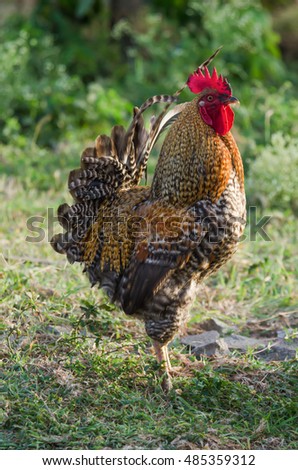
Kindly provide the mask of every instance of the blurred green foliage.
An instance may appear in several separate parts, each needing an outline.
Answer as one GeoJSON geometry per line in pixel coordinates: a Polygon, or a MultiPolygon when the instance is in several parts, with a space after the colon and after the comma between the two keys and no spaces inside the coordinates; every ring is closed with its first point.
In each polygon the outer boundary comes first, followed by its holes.
{"type": "Polygon", "coordinates": [[[285,136],[280,132],[272,135],[270,144],[262,149],[258,159],[251,164],[249,178],[247,179],[246,186],[252,201],[266,209],[277,209],[287,211],[291,211],[298,216],[298,138],[289,137],[289,135],[285,136]]]}
{"type": "Polygon", "coordinates": [[[69,77],[64,65],[58,61],[59,51],[53,44],[52,36],[44,35],[37,38],[30,34],[25,29],[21,29],[14,39],[3,41],[3,29],[1,34],[0,53],[0,93],[1,137],[5,143],[25,144],[24,135],[37,138],[37,133],[41,135],[40,143],[50,145],[65,132],[71,126],[78,126],[80,122],[77,103],[78,96],[82,96],[83,91],[79,77],[69,77]],[[48,124],[41,128],[43,122],[48,124]]]}
{"type": "MultiPolygon", "coordinates": [[[[188,0],[136,1],[137,9],[121,14],[115,10],[118,1],[88,0],[53,1],[39,0],[30,16],[13,15],[5,20],[0,29],[0,137],[3,150],[0,157],[0,165],[7,173],[15,173],[13,155],[18,153],[21,162],[25,153],[36,156],[31,158],[32,167],[42,172],[43,152],[60,152],[62,145],[64,158],[69,148],[70,160],[78,161],[79,156],[72,153],[75,146],[83,148],[87,139],[94,139],[99,132],[107,132],[114,123],[127,125],[133,107],[151,95],[161,93],[172,93],[184,83],[190,72],[221,44],[224,48],[214,63],[218,70],[229,78],[234,92],[241,102],[241,107],[237,110],[234,130],[244,158],[246,170],[255,167],[254,160],[265,159],[263,150],[272,146],[271,136],[281,131],[287,140],[298,135],[298,106],[296,65],[286,66],[279,51],[279,37],[273,29],[271,13],[257,0],[188,0]]],[[[192,99],[191,92],[185,91],[180,99],[185,100],[192,99]]],[[[274,2],[280,6],[294,8],[291,2],[274,2]]],[[[281,145],[281,153],[287,147],[278,139],[273,146],[281,145]]],[[[49,169],[44,168],[46,174],[40,187],[45,187],[49,169]]],[[[53,153],[58,168],[61,162],[53,153]]],[[[123,10],[129,2],[123,1],[123,10]]],[[[250,188],[247,196],[254,195],[250,188]]],[[[261,163],[259,168],[267,169],[261,163]]]]}

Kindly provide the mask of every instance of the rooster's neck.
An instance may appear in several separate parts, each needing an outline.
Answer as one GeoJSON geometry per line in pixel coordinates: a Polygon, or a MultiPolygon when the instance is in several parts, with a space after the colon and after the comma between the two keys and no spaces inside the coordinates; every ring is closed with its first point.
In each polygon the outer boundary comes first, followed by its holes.
{"type": "Polygon", "coordinates": [[[189,206],[200,200],[208,198],[216,203],[228,184],[233,169],[238,177],[240,188],[244,189],[242,163],[239,151],[231,133],[221,136],[216,133],[213,128],[205,123],[198,112],[198,100],[196,99],[186,105],[176,122],[172,126],[167,135],[162,148],[155,172],[151,190],[151,199],[157,199],[161,198],[176,206],[189,206]]]}

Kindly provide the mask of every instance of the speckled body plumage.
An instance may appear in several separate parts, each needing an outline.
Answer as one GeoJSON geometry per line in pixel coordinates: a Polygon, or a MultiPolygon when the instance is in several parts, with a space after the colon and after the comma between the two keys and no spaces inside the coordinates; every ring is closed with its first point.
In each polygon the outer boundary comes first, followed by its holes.
{"type": "MultiPolygon", "coordinates": [[[[185,322],[199,283],[225,263],[235,251],[245,225],[245,200],[242,162],[237,146],[230,132],[222,136],[204,122],[198,111],[199,97],[189,103],[185,104],[166,136],[156,168],[151,188],[137,186],[128,177],[124,178],[119,171],[118,183],[105,192],[105,196],[86,198],[91,190],[84,182],[76,204],[71,207],[63,205],[60,212],[66,220],[67,232],[54,237],[52,244],[57,252],[66,253],[70,262],[77,261],[84,263],[86,272],[92,284],[97,284],[106,290],[111,299],[128,314],[143,319],[147,333],[155,342],[163,347],[171,341],[185,322]],[[74,234],[74,226],[82,228],[74,234]]],[[[118,171],[118,162],[112,163],[112,177],[114,168],[118,171]]],[[[70,188],[77,186],[70,178],[70,188]]],[[[93,188],[101,186],[92,180],[93,188]]],[[[96,173],[96,158],[92,171],[96,173]]]]}

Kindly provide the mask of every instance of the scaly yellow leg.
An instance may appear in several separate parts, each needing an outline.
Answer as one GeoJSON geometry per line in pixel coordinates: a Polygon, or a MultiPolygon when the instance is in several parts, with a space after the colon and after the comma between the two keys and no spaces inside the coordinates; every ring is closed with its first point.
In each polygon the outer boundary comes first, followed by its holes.
{"type": "Polygon", "coordinates": [[[172,388],[172,383],[170,375],[170,372],[172,369],[169,358],[168,353],[168,349],[167,345],[163,345],[156,341],[153,341],[153,344],[155,351],[157,359],[161,366],[160,371],[162,378],[162,384],[161,384],[164,391],[167,392],[172,388]]]}

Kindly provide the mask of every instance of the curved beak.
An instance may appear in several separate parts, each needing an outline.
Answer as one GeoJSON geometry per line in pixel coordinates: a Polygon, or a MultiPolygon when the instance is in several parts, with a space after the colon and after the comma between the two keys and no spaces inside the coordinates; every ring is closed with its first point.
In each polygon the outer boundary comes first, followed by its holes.
{"type": "Polygon", "coordinates": [[[240,104],[239,100],[236,97],[232,96],[225,95],[221,95],[221,97],[220,99],[223,104],[226,105],[240,104]]]}
{"type": "Polygon", "coordinates": [[[240,104],[240,102],[236,97],[232,96],[229,98],[229,104],[240,104]]]}

